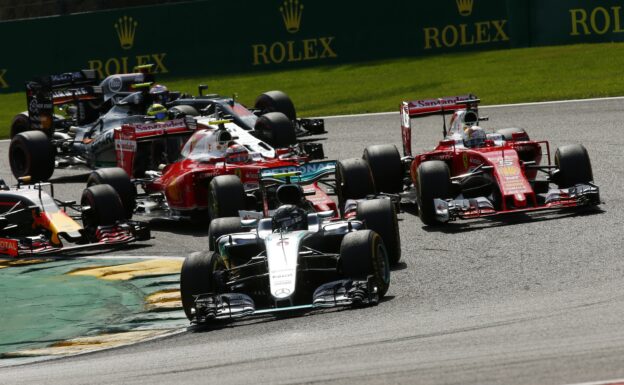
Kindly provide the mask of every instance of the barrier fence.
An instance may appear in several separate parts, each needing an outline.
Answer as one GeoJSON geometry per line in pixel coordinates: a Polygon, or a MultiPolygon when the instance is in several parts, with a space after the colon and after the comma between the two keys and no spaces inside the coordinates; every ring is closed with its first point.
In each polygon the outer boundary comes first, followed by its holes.
{"type": "Polygon", "coordinates": [[[21,91],[25,81],[35,76],[91,68],[102,76],[131,70],[136,64],[155,63],[157,73],[178,77],[273,70],[402,57],[416,57],[441,53],[589,42],[622,41],[624,36],[624,13],[621,1],[615,0],[440,0],[433,2],[406,0],[387,0],[382,2],[321,0],[242,0],[235,2],[200,1],[17,21],[0,22],[0,34],[3,44],[3,54],[0,58],[0,93],[21,91]]]}

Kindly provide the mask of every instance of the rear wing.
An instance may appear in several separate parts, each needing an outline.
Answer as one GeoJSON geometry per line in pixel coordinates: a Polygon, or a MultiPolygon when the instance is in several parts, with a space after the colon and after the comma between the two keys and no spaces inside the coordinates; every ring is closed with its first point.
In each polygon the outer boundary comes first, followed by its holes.
{"type": "Polygon", "coordinates": [[[281,183],[288,183],[287,180],[290,179],[294,183],[305,184],[314,182],[326,176],[335,174],[336,166],[336,161],[322,161],[318,162],[311,162],[296,166],[287,166],[263,169],[260,172],[260,182],[267,181],[275,181],[281,183]]]}
{"type": "Polygon", "coordinates": [[[71,101],[79,101],[96,100],[101,98],[102,92],[101,87],[97,86],[98,82],[97,76],[95,70],[84,70],[76,72],[72,72],[55,75],[40,77],[26,83],[27,104],[31,129],[46,131],[51,136],[53,129],[53,124],[54,106],[57,105],[65,104],[71,101]]]}
{"type": "Polygon", "coordinates": [[[171,120],[164,122],[151,122],[145,123],[125,124],[114,130],[114,139],[117,162],[118,167],[124,169],[129,176],[133,176],[135,156],[138,148],[138,143],[176,135],[190,135],[197,129],[197,121],[192,116],[187,116],[183,118],[171,120]]]}
{"type": "Polygon", "coordinates": [[[469,94],[468,95],[419,100],[409,101],[403,101],[400,106],[401,130],[404,156],[412,156],[411,135],[411,118],[422,117],[438,114],[444,114],[467,108],[476,109],[480,100],[475,95],[469,94]]]}

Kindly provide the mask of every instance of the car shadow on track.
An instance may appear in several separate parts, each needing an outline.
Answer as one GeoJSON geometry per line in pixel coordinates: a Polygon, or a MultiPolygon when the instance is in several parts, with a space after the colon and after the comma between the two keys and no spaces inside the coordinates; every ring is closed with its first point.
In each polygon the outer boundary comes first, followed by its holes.
{"type": "Polygon", "coordinates": [[[186,235],[198,237],[207,237],[209,225],[207,222],[195,222],[184,220],[162,219],[157,219],[141,218],[137,215],[137,219],[143,220],[149,222],[150,228],[153,231],[158,231],[176,234],[179,235],[186,235]]]}
{"type": "Polygon", "coordinates": [[[452,234],[498,227],[520,225],[528,223],[558,220],[565,218],[591,216],[607,213],[601,207],[588,207],[586,208],[576,208],[564,209],[557,211],[509,214],[459,222],[453,222],[437,226],[429,226],[423,225],[422,229],[428,232],[439,232],[452,234]]]}

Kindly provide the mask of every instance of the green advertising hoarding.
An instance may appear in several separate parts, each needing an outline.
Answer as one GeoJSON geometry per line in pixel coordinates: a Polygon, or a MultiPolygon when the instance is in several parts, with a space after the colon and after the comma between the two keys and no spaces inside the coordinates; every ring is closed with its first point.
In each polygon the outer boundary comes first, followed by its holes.
{"type": "Polygon", "coordinates": [[[154,63],[157,74],[182,78],[195,75],[208,76],[221,73],[242,73],[426,55],[488,49],[497,49],[538,45],[620,40],[624,31],[622,7],[616,0],[441,0],[433,2],[406,0],[388,0],[383,2],[320,0],[244,0],[232,2],[202,0],[183,3],[0,23],[4,54],[0,58],[0,92],[22,91],[25,81],[36,76],[92,68],[102,77],[115,73],[132,71],[135,65],[154,63]]]}

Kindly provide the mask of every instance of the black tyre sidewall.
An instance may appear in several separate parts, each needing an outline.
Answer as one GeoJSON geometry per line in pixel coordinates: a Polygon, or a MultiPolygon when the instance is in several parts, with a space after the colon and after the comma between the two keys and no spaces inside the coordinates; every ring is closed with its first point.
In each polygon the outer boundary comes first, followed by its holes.
{"type": "Polygon", "coordinates": [[[382,238],[388,254],[388,258],[391,265],[395,265],[400,261],[401,255],[401,248],[400,235],[395,207],[390,199],[373,199],[375,200],[360,201],[358,204],[356,218],[365,222],[366,228],[374,231],[379,234],[382,238]]]}
{"type": "Polygon", "coordinates": [[[255,108],[265,112],[280,112],[287,116],[290,121],[296,120],[296,111],[293,102],[287,94],[281,91],[269,91],[262,94],[257,97],[255,103],[255,108]]]}
{"type": "Polygon", "coordinates": [[[377,193],[385,193],[396,194],[402,192],[403,188],[403,179],[404,173],[400,155],[395,145],[374,145],[366,148],[363,154],[363,158],[368,164],[371,170],[377,193]]]}
{"type": "Polygon", "coordinates": [[[433,160],[424,162],[419,165],[417,172],[417,198],[419,209],[419,215],[422,221],[426,225],[435,225],[441,223],[436,220],[434,198],[445,199],[451,198],[451,191],[450,174],[448,166],[442,161],[433,160]]]}
{"type": "Polygon", "coordinates": [[[345,204],[348,199],[361,199],[365,198],[369,195],[375,195],[374,183],[368,163],[362,159],[356,158],[352,158],[336,162],[336,193],[338,197],[340,211],[344,213],[344,208],[345,204]]]}
{"type": "Polygon", "coordinates": [[[245,192],[243,184],[237,176],[233,175],[222,175],[214,178],[210,181],[208,191],[208,197],[209,215],[211,220],[222,217],[233,217],[239,215],[238,211],[245,209],[245,192]]]}
{"type": "Polygon", "coordinates": [[[83,212],[82,216],[83,220],[83,225],[88,231],[93,232],[99,226],[115,225],[114,224],[125,219],[125,212],[120,197],[111,185],[94,185],[83,190],[81,201],[81,206],[89,206],[90,208],[87,212],[83,212]]]}
{"type": "Polygon", "coordinates": [[[373,276],[378,289],[379,298],[383,298],[389,288],[390,280],[390,274],[388,257],[381,236],[372,230],[361,230],[346,234],[342,241],[340,251],[341,265],[344,275],[348,278],[356,280],[365,280],[369,274],[373,276]]]}
{"type": "Polygon", "coordinates": [[[244,231],[239,217],[224,217],[220,218],[217,218],[211,221],[209,229],[209,236],[208,241],[210,250],[216,251],[216,241],[220,236],[228,234],[239,233],[244,231]]]}
{"type": "Polygon", "coordinates": [[[186,257],[183,263],[180,274],[180,290],[182,303],[184,311],[188,319],[192,320],[191,309],[195,305],[194,300],[194,295],[202,294],[212,292],[214,288],[212,275],[214,271],[217,257],[214,253],[205,251],[193,253],[186,257]]]}
{"type": "Polygon", "coordinates": [[[136,186],[132,182],[124,170],[115,166],[114,168],[105,168],[93,171],[89,176],[87,182],[87,186],[107,184],[114,188],[120,198],[123,205],[126,216],[126,219],[131,219],[136,205],[136,199],[137,193],[136,186]]]}
{"type": "Polygon", "coordinates": [[[17,178],[25,176],[31,176],[31,182],[40,182],[47,181],[54,174],[56,150],[45,133],[38,131],[27,131],[17,134],[11,141],[9,151],[9,162],[13,175],[17,178]]]}
{"type": "Polygon", "coordinates": [[[588,183],[593,181],[593,173],[590,159],[587,151],[585,147],[581,145],[566,145],[558,148],[555,154],[555,165],[559,171],[557,183],[560,188],[568,188],[580,183],[588,183]]]}
{"type": "Polygon", "coordinates": [[[297,143],[295,127],[292,121],[290,121],[286,115],[280,112],[269,112],[259,117],[254,127],[255,130],[261,133],[262,137],[272,146],[278,148],[288,147],[297,143]]]}

